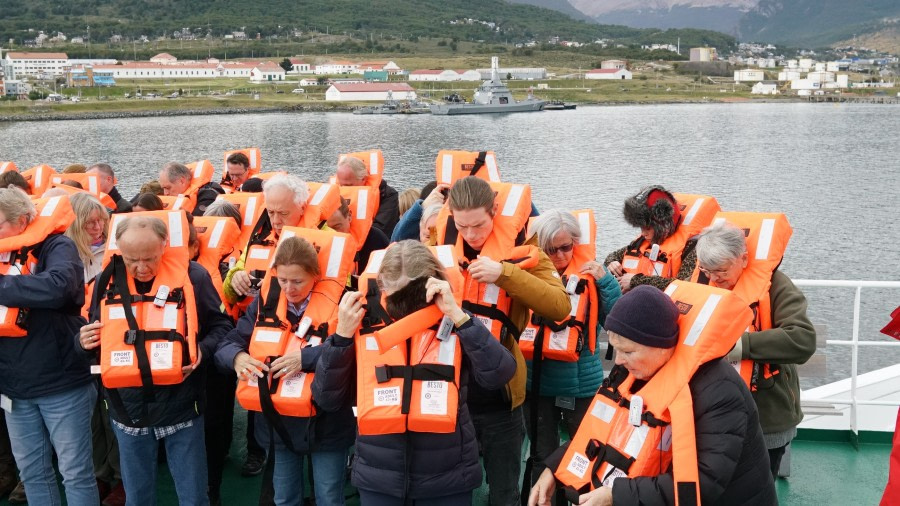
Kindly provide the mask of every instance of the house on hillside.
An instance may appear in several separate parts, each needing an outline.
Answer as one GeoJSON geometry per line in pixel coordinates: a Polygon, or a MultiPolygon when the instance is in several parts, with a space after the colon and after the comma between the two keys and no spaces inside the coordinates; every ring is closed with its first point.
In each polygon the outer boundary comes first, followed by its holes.
{"type": "Polygon", "coordinates": [[[294,57],[289,59],[292,66],[291,74],[310,74],[314,72],[314,67],[309,63],[304,60],[299,58],[294,57]]]}
{"type": "Polygon", "coordinates": [[[416,90],[406,83],[364,83],[362,84],[333,84],[326,90],[325,97],[326,101],[383,101],[387,100],[389,90],[392,94],[392,98],[396,100],[412,100],[416,98],[416,90]]]}
{"type": "Polygon", "coordinates": [[[372,62],[362,62],[358,63],[355,73],[363,73],[367,71],[385,71],[390,75],[394,75],[402,73],[403,71],[394,61],[374,61],[372,62]]]}
{"type": "Polygon", "coordinates": [[[411,71],[409,74],[409,81],[425,82],[458,81],[458,73],[453,70],[429,69],[421,69],[419,70],[411,71]]]}
{"type": "Polygon", "coordinates": [[[632,73],[626,69],[622,68],[618,69],[614,68],[608,69],[593,69],[585,73],[585,79],[606,80],[632,80],[632,73]]]}
{"type": "Polygon", "coordinates": [[[317,75],[346,74],[357,73],[359,66],[358,64],[351,61],[342,60],[338,61],[332,61],[316,66],[314,73],[317,75]]]}
{"type": "Polygon", "coordinates": [[[623,60],[611,59],[613,60],[607,60],[601,61],[600,69],[627,69],[627,62],[623,60]]]}
{"type": "Polygon", "coordinates": [[[763,70],[755,69],[743,69],[734,71],[734,82],[757,82],[765,80],[765,73],[763,70]]]}
{"type": "Polygon", "coordinates": [[[19,77],[28,76],[63,76],[65,69],[70,63],[66,53],[17,52],[7,52],[5,55],[4,66],[12,70],[12,74],[19,77]]]}
{"type": "Polygon", "coordinates": [[[258,83],[263,82],[284,81],[286,73],[282,67],[272,62],[265,62],[255,66],[250,73],[250,81],[258,83]]]}

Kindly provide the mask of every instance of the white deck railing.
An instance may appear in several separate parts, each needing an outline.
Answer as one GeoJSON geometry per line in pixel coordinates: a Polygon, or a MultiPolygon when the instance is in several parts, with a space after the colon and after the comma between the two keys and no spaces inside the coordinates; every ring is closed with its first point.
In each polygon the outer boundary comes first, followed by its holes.
{"type": "Polygon", "coordinates": [[[801,287],[832,287],[855,288],[852,336],[851,340],[826,340],[826,345],[851,346],[851,354],[850,399],[827,399],[827,403],[851,405],[850,419],[851,432],[858,433],[857,414],[857,406],[862,405],[885,406],[900,406],[900,401],[857,400],[857,385],[859,346],[893,347],[900,348],[900,341],[860,341],[859,337],[861,292],[863,288],[900,288],[900,281],[861,281],[839,280],[817,280],[795,279],[794,284],[801,287]]]}

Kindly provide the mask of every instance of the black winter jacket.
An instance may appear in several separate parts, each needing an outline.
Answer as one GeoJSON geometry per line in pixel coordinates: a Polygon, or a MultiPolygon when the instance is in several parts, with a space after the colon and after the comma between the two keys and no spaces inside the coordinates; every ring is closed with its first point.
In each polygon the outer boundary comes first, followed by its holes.
{"type": "MultiPolygon", "coordinates": [[[[355,435],[355,421],[351,407],[349,403],[335,412],[318,410],[315,417],[309,418],[280,416],[296,453],[306,453],[312,451],[334,451],[348,449],[353,443],[355,435]]],[[[237,354],[248,350],[258,312],[259,295],[238,321],[237,326],[220,341],[215,356],[215,364],[222,372],[234,372],[234,359],[237,354]]],[[[301,356],[302,370],[306,372],[314,372],[322,349],[322,345],[303,349],[301,356]]],[[[253,413],[256,417],[255,435],[260,445],[267,445],[270,435],[269,425],[262,413],[253,413]]],[[[275,433],[275,445],[284,446],[284,441],[275,433]]],[[[314,395],[314,404],[318,400],[314,395]]]]}
{"type": "Polygon", "coordinates": [[[379,208],[373,221],[373,227],[380,229],[388,239],[391,237],[394,228],[399,220],[399,207],[398,192],[382,180],[379,187],[379,208]]]}
{"type": "MultiPolygon", "coordinates": [[[[198,348],[201,355],[200,365],[184,382],[175,385],[153,386],[153,400],[148,402],[144,401],[142,388],[124,388],[114,389],[121,399],[128,414],[119,412],[113,403],[109,403],[111,417],[126,426],[135,426],[137,421],[141,420],[146,405],[150,426],[165,426],[185,422],[198,416],[204,412],[206,400],[205,391],[206,368],[212,363],[217,344],[234,326],[230,318],[220,310],[221,300],[213,285],[209,274],[203,266],[192,261],[189,266],[188,272],[195,294],[199,327],[198,348]]],[[[100,295],[95,281],[90,312],[90,322],[99,320],[99,307],[100,295]]],[[[96,356],[96,350],[86,351],[78,344],[79,333],[75,332],[75,349],[85,356],[96,356]]],[[[107,399],[111,393],[104,388],[107,399]]]]}
{"type": "MultiPolygon", "coordinates": [[[[693,403],[701,500],[703,505],[752,506],[766,506],[778,503],[756,407],[749,391],[733,367],[720,358],[702,365],[689,382],[693,403]]],[[[671,465],[666,473],[653,477],[621,478],[615,480],[612,489],[614,506],[642,505],[649,506],[675,505],[672,469],[671,465]]],[[[564,446],[548,458],[546,463],[552,470],[558,467],[564,453],[564,446]]]]}
{"type": "Polygon", "coordinates": [[[86,323],[81,314],[84,298],[83,266],[74,243],[61,233],[50,236],[33,251],[38,262],[33,274],[25,276],[13,275],[0,275],[0,305],[30,309],[26,320],[27,336],[20,338],[0,338],[0,392],[14,399],[27,399],[60,393],[92,382],[89,364],[85,358],[73,352],[74,343],[71,338],[86,323]]]}
{"type": "MultiPolygon", "coordinates": [[[[515,371],[516,363],[511,353],[501,345],[477,319],[473,318],[457,329],[463,355],[459,392],[458,415],[455,433],[444,434],[411,432],[373,436],[357,436],[351,481],[358,488],[402,498],[419,499],[452,495],[474,490],[482,484],[482,475],[475,432],[466,403],[468,384],[472,380],[489,389],[499,389],[511,379],[515,371]]],[[[355,348],[352,340],[334,334],[324,343],[312,389],[323,410],[337,410],[353,402],[352,394],[355,389],[355,348]]]]}

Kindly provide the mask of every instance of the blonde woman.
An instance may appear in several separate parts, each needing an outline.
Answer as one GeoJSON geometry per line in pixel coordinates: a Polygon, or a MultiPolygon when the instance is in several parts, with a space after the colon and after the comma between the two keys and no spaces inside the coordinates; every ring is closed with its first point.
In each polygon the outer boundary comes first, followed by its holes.
{"type": "Polygon", "coordinates": [[[109,219],[109,215],[105,207],[91,194],[78,192],[69,197],[76,219],[65,233],[75,244],[84,267],[84,278],[86,283],[90,283],[100,272],[104,252],[109,219]]]}

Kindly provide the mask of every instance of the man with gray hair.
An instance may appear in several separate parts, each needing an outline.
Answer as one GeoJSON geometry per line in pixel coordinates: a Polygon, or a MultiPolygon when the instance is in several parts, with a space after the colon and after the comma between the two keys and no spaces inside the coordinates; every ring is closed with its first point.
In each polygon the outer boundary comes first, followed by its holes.
{"type": "Polygon", "coordinates": [[[126,213],[132,211],[132,205],[128,200],[123,198],[119,192],[116,186],[117,181],[115,177],[115,173],[110,165],[105,163],[96,163],[87,169],[86,173],[91,174],[97,174],[100,190],[110,196],[116,204],[116,209],[113,213],[126,213]]]}
{"type": "Polygon", "coordinates": [[[55,231],[65,226],[66,208],[70,205],[65,197],[47,201],[39,216],[29,196],[17,188],[0,188],[0,251],[6,259],[0,265],[0,304],[13,319],[4,316],[0,334],[0,405],[4,409],[13,453],[18,464],[28,501],[32,504],[60,505],[61,501],[51,457],[53,447],[58,457],[59,471],[63,478],[67,503],[71,505],[99,505],[99,496],[93,470],[91,443],[91,417],[96,401],[97,392],[88,362],[75,352],[72,337],[86,321],[80,315],[84,300],[83,267],[74,241],[55,231]],[[9,261],[22,252],[27,252],[27,259],[9,261]]]}
{"type": "MultiPolygon", "coordinates": [[[[184,194],[189,189],[193,176],[191,170],[181,163],[175,162],[168,162],[162,169],[159,174],[159,182],[163,190],[164,195],[171,196],[176,196],[180,194],[184,194]]],[[[196,204],[192,212],[193,216],[202,216],[209,205],[217,199],[218,195],[225,193],[224,189],[217,183],[213,182],[209,182],[198,188],[196,195],[196,204]]]]}
{"type": "MultiPolygon", "coordinates": [[[[382,179],[378,187],[379,197],[379,207],[373,222],[373,226],[381,230],[387,237],[391,237],[394,229],[400,219],[398,192],[382,179]]],[[[337,183],[341,186],[366,186],[368,182],[368,172],[363,161],[353,156],[348,156],[339,162],[336,174],[337,183]]]]}
{"type": "MultiPolygon", "coordinates": [[[[771,274],[771,287],[759,300],[745,300],[754,310],[756,316],[752,330],[745,332],[726,358],[740,367],[741,360],[751,376],[750,388],[759,412],[760,423],[769,455],[773,479],[776,475],[787,446],[797,433],[796,428],[803,416],[800,406],[800,387],[796,365],[805,363],[814,353],[816,348],[816,332],[807,315],[807,302],[804,295],[779,268],[780,255],[771,274]]],[[[694,274],[698,281],[736,292],[746,298],[751,291],[743,288],[759,276],[743,275],[756,256],[749,254],[744,230],[726,222],[722,222],[706,228],[698,238],[696,248],[698,271],[694,274]]]]}
{"type": "Polygon", "coordinates": [[[266,208],[260,220],[256,225],[248,243],[243,249],[243,254],[226,276],[223,285],[226,300],[230,303],[235,303],[244,297],[251,294],[257,279],[262,279],[265,273],[248,272],[245,267],[251,246],[267,246],[273,251],[283,226],[297,226],[301,223],[309,197],[309,188],[305,181],[296,176],[285,174],[279,174],[264,182],[263,190],[266,208]]]}

